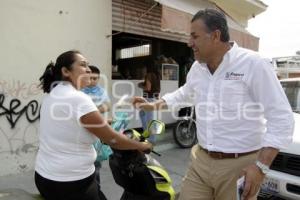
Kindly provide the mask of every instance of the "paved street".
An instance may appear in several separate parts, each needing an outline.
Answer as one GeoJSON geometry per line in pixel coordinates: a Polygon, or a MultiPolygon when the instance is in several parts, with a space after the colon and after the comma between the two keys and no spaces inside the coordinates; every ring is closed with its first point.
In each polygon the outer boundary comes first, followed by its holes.
{"type": "MultiPolygon", "coordinates": [[[[153,157],[157,158],[160,162],[167,170],[170,176],[173,181],[173,185],[174,189],[178,192],[180,188],[181,181],[185,173],[188,164],[189,156],[190,149],[181,149],[176,146],[173,142],[172,134],[171,129],[168,129],[165,134],[158,139],[158,143],[155,149],[161,153],[161,157],[152,154],[153,157]]],[[[0,200],[29,200],[27,192],[33,194],[37,194],[38,192],[34,184],[33,171],[32,171],[21,174],[0,177],[0,200]],[[13,192],[15,196],[11,196],[11,192],[13,192]],[[16,189],[21,189],[19,191],[16,189]]],[[[105,194],[109,200],[116,200],[120,199],[123,189],[118,186],[114,181],[109,167],[108,162],[104,162],[101,171],[101,183],[105,194]]]]}
{"type": "MultiPolygon", "coordinates": [[[[158,143],[155,147],[155,150],[161,153],[161,157],[152,154],[167,170],[173,182],[173,186],[176,192],[179,192],[182,179],[186,171],[188,165],[190,149],[182,149],[177,147],[174,143],[172,133],[172,129],[167,129],[166,133],[158,138],[158,143]]],[[[22,174],[6,176],[0,177],[0,200],[32,200],[31,195],[28,195],[28,193],[37,194],[38,192],[34,184],[33,175],[33,170],[22,174]]],[[[101,182],[103,191],[109,200],[116,200],[120,199],[123,189],[118,186],[114,181],[107,161],[103,163],[101,171],[101,182]]],[[[272,200],[279,200],[279,198],[272,198],[272,200]]]]}

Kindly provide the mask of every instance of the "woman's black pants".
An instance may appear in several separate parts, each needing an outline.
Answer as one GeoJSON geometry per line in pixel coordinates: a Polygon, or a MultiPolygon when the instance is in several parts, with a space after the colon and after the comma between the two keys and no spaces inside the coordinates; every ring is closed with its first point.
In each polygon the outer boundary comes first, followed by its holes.
{"type": "Polygon", "coordinates": [[[105,196],[100,197],[99,194],[99,188],[97,184],[96,179],[95,173],[94,173],[90,176],[84,179],[75,181],[64,182],[60,182],[47,179],[43,177],[36,172],[35,173],[35,183],[42,197],[46,200],[106,200],[105,196]]]}

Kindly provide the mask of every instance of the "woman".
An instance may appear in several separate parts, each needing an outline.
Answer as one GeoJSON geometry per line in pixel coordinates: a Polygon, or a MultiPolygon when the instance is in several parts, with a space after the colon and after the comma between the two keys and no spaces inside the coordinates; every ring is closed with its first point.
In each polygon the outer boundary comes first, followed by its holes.
{"type": "MultiPolygon", "coordinates": [[[[139,87],[143,89],[143,97],[149,102],[155,101],[159,98],[160,90],[160,75],[157,69],[157,68],[150,66],[147,67],[147,72],[144,79],[144,82],[139,83],[138,86],[139,87]]],[[[154,119],[153,118],[153,111],[148,111],[140,110],[140,112],[139,113],[143,128],[143,130],[146,130],[149,122],[154,119]]],[[[148,139],[149,142],[153,143],[157,142],[156,141],[155,135],[151,135],[148,139]]]]}
{"type": "Polygon", "coordinates": [[[78,90],[90,84],[90,71],[86,58],[77,51],[69,51],[62,54],[57,58],[56,63],[50,63],[43,74],[40,79],[43,91],[48,94],[44,97],[40,113],[40,145],[36,160],[35,173],[35,182],[38,189],[42,196],[47,200],[100,200],[104,198],[99,197],[98,188],[95,179],[95,171],[94,162],[96,157],[96,153],[92,145],[96,140],[96,136],[104,142],[114,148],[119,149],[136,149],[143,152],[151,149],[151,145],[128,139],[124,135],[116,133],[105,121],[90,97],[78,90]]]}

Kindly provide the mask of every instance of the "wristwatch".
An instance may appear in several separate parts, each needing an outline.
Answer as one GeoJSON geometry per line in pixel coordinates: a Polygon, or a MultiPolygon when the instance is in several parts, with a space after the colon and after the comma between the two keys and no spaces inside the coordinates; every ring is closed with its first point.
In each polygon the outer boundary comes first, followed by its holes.
{"type": "Polygon", "coordinates": [[[256,161],[255,163],[256,165],[261,171],[265,176],[270,170],[269,166],[266,165],[259,161],[256,161]]]}

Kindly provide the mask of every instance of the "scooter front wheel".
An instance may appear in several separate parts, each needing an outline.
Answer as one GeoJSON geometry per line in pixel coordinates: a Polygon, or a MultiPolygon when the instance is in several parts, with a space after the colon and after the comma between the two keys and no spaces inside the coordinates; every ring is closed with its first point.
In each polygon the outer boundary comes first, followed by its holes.
{"type": "Polygon", "coordinates": [[[197,143],[197,131],[195,122],[192,120],[182,120],[177,123],[173,130],[173,134],[175,142],[182,148],[189,148],[193,146],[193,145],[197,143]]]}

